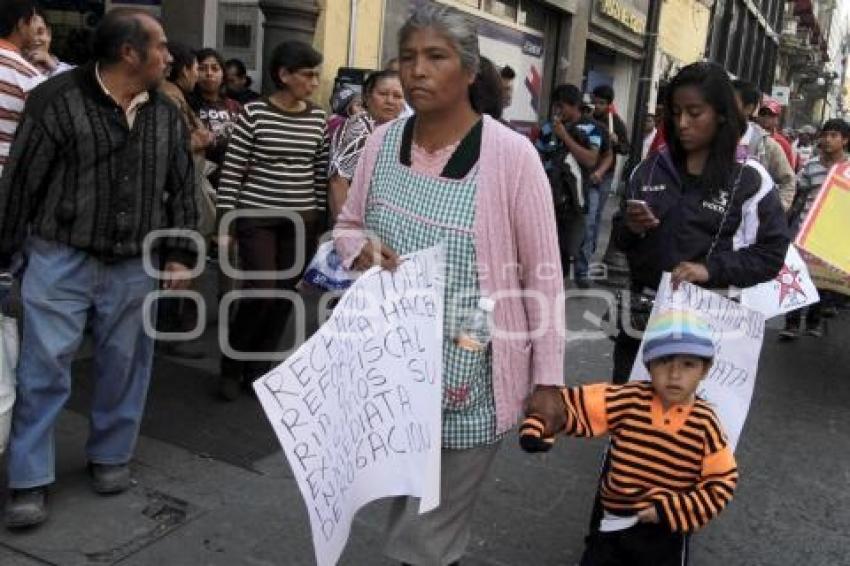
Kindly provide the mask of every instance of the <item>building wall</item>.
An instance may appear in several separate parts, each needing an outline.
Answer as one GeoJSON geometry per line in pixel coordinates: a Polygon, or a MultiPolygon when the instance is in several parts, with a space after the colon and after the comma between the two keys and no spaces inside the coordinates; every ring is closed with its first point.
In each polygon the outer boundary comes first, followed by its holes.
{"type": "Polygon", "coordinates": [[[709,29],[710,9],[697,0],[663,0],[659,25],[658,45],[660,50],[682,64],[688,64],[699,60],[703,57],[704,49],[709,29]]]}
{"type": "Polygon", "coordinates": [[[705,46],[708,36],[711,11],[704,3],[698,0],[663,0],[659,23],[658,49],[648,104],[649,111],[653,113],[657,102],[660,85],[669,80],[684,66],[702,59],[704,54],[705,46]]]}
{"type": "Polygon", "coordinates": [[[177,40],[193,48],[206,47],[204,34],[205,14],[205,0],[183,0],[179,2],[166,2],[162,9],[162,18],[167,36],[171,39],[177,40]]]}
{"type": "Polygon", "coordinates": [[[355,46],[353,57],[349,58],[349,37],[352,21],[352,2],[348,0],[320,0],[321,11],[314,40],[314,47],[324,55],[320,88],[314,98],[317,103],[327,106],[328,102],[333,90],[334,80],[340,67],[353,67],[369,69],[377,69],[380,64],[381,34],[383,27],[383,0],[357,0],[354,24],[355,46]]]}
{"type": "Polygon", "coordinates": [[[758,2],[751,0],[714,0],[710,28],[710,35],[706,47],[706,54],[709,59],[722,65],[732,74],[755,83],[764,91],[770,91],[774,82],[778,47],[778,35],[782,27],[783,10],[786,0],[762,0],[758,2]]]}
{"type": "Polygon", "coordinates": [[[833,117],[843,117],[850,106],[848,106],[847,87],[850,76],[850,72],[847,68],[850,54],[850,2],[836,2],[828,38],[828,51],[832,71],[836,73],[837,78],[831,89],[829,100],[829,114],[833,117]]]}

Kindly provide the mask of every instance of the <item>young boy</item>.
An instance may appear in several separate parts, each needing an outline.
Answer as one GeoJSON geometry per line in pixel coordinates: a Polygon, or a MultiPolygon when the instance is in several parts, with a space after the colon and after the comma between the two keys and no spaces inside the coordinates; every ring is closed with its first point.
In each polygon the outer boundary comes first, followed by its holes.
{"type": "Polygon", "coordinates": [[[692,311],[671,310],[658,316],[645,331],[643,359],[651,376],[651,382],[634,382],[624,385],[603,383],[562,389],[562,401],[551,401],[551,397],[532,396],[527,409],[528,416],[520,429],[520,443],[527,451],[545,451],[551,446],[554,434],[561,432],[572,436],[593,437],[608,433],[611,437],[610,464],[605,471],[599,487],[604,513],[599,532],[589,536],[581,566],[667,566],[687,564],[687,534],[706,525],[731,501],[738,479],[735,460],[718,418],[706,402],[696,397],[696,390],[710,369],[715,351],[710,327],[692,311]]]}
{"type": "MultiPolygon", "coordinates": [[[[824,123],[818,138],[819,155],[809,160],[798,175],[796,193],[789,214],[789,224],[795,237],[813,204],[821,190],[828,174],[833,165],[844,163],[847,159],[846,151],[850,138],[850,126],[843,119],[829,119],[824,123]]],[[[821,318],[824,314],[824,307],[831,310],[832,292],[819,289],[820,302],[808,307],[805,318],[807,334],[814,337],[821,337],[823,333],[821,318]]],[[[796,310],[786,314],[785,327],[779,334],[780,340],[788,341],[796,339],[801,334],[802,310],[796,310]]]]}

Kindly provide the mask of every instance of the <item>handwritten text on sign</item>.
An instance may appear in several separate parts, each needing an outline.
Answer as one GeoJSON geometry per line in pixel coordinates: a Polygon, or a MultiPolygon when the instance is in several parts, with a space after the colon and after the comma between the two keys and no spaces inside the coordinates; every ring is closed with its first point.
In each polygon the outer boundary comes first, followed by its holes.
{"type": "Polygon", "coordinates": [[[376,268],[366,272],[344,295],[329,320],[287,360],[253,385],[281,444],[308,508],[318,566],[335,565],[344,548],[355,511],[370,501],[388,496],[409,495],[421,497],[421,512],[438,506],[441,432],[442,266],[441,252],[435,248],[409,255],[394,273],[376,268]]]}
{"type": "MultiPolygon", "coordinates": [[[[721,421],[733,449],[737,444],[746,419],[754,389],[758,366],[758,361],[764,337],[765,316],[728,299],[719,294],[688,283],[682,283],[677,291],[672,290],[669,272],[662,279],[650,319],[650,324],[659,312],[671,309],[684,309],[696,311],[712,328],[716,354],[712,368],[696,394],[711,404],[721,421]]],[[[642,343],[631,374],[632,380],[650,380],[649,374],[643,363],[643,345],[642,343]]]]}

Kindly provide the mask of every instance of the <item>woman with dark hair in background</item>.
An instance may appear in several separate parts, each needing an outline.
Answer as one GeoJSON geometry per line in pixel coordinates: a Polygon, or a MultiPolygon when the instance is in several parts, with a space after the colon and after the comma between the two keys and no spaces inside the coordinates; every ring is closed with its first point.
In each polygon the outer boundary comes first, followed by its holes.
{"type": "MultiPolygon", "coordinates": [[[[188,103],[187,98],[193,94],[198,78],[198,67],[197,58],[194,51],[186,45],[176,42],[168,42],[168,49],[172,59],[166,79],[160,86],[160,91],[177,106],[190,135],[189,142],[194,164],[195,182],[199,213],[198,232],[207,237],[211,235],[215,228],[215,192],[205,175],[205,152],[215,139],[211,132],[205,127],[188,103]]],[[[164,298],[158,301],[159,308],[156,327],[159,332],[187,332],[194,328],[197,315],[195,304],[182,298],[164,298]]],[[[172,356],[195,359],[204,357],[206,353],[204,349],[183,341],[160,341],[158,346],[163,353],[172,356]]]]}
{"type": "Polygon", "coordinates": [[[227,60],[224,67],[225,71],[226,95],[243,105],[260,98],[260,94],[250,89],[252,83],[252,79],[247,73],[247,69],[244,63],[239,59],[234,58],[227,60]]]}
{"type": "MultiPolygon", "coordinates": [[[[417,499],[398,497],[391,512],[386,553],[395,560],[419,566],[454,564],[461,559],[469,542],[474,504],[504,434],[513,427],[525,400],[535,387],[562,384],[564,343],[559,333],[562,317],[551,316],[563,286],[551,193],[545,172],[530,141],[476,110],[480,102],[470,100],[470,91],[479,69],[479,48],[476,28],[460,13],[444,6],[429,3],[418,8],[399,32],[400,76],[415,115],[380,127],[367,140],[334,234],[336,249],[347,266],[365,269],[377,264],[394,270],[401,255],[443,244],[446,251],[444,339],[442,361],[443,394],[440,507],[421,516],[417,499]],[[467,349],[455,342],[463,318],[475,309],[492,309],[492,341],[478,349],[467,349]],[[531,295],[540,300],[522,299],[531,295]]],[[[543,395],[558,395],[555,387],[541,389],[543,395]]]]}
{"type": "MultiPolygon", "coordinates": [[[[785,215],[772,183],[759,163],[751,159],[742,162],[736,159],[738,140],[747,127],[737,105],[732,85],[724,69],[713,63],[694,63],[683,68],[669,84],[665,104],[664,128],[667,138],[667,148],[652,154],[637,167],[628,184],[625,210],[615,218],[613,235],[619,248],[626,252],[631,272],[632,296],[655,293],[664,271],[672,272],[674,285],[684,281],[711,288],[748,287],[772,279],[782,266],[789,242],[785,215]]],[[[614,355],[614,381],[619,384],[628,380],[640,340],[621,331],[616,340],[614,355]]],[[[635,310],[642,303],[632,300],[635,310]]]]}
{"type": "Polygon", "coordinates": [[[490,59],[482,56],[480,60],[479,69],[474,82],[470,88],[470,100],[474,110],[481,114],[486,114],[501,122],[504,108],[503,101],[503,92],[502,80],[498,69],[490,59]]]}
{"type": "Polygon", "coordinates": [[[172,60],[166,80],[159,89],[174,102],[180,110],[185,123],[191,135],[191,147],[194,154],[201,153],[214,142],[214,137],[191,108],[187,98],[192,96],[199,78],[199,67],[197,57],[194,51],[182,43],[170,41],[168,47],[172,60]]]}
{"type": "MultiPolygon", "coordinates": [[[[309,45],[298,40],[281,43],[273,51],[269,68],[277,90],[268,97],[248,103],[237,121],[225,158],[217,199],[217,207],[220,215],[232,210],[265,210],[265,217],[241,217],[236,220],[233,234],[237,242],[240,266],[245,271],[279,272],[291,268],[299,254],[297,246],[302,246],[302,257],[312,257],[318,236],[325,226],[327,202],[327,178],[328,146],[326,138],[326,112],[308,100],[318,86],[322,56],[309,45]],[[304,231],[297,230],[298,222],[303,223],[304,231]],[[305,238],[295,238],[300,232],[305,238]]],[[[235,316],[229,325],[229,345],[236,352],[250,353],[257,357],[264,353],[276,352],[291,309],[291,301],[283,300],[241,299],[235,316]]],[[[246,364],[224,352],[221,365],[220,393],[226,400],[235,400],[241,388],[268,371],[272,354],[267,361],[246,364]]],[[[286,279],[242,280],[243,289],[276,289],[293,290],[302,274],[286,279]]]]}
{"type": "Polygon", "coordinates": [[[227,145],[236,119],[242,109],[240,103],[225,95],[224,82],[224,59],[215,49],[206,48],[196,51],[199,75],[194,94],[189,101],[203,124],[214,135],[214,142],[207,147],[206,154],[208,166],[205,172],[213,187],[217,187],[227,145]]]}
{"type": "Polygon", "coordinates": [[[351,117],[337,130],[331,141],[331,159],[329,169],[329,205],[332,220],[336,218],[346,199],[349,186],[367,139],[376,127],[398,118],[404,107],[404,95],[400,80],[397,72],[387,70],[371,73],[364,84],[364,105],[365,111],[351,117]]]}

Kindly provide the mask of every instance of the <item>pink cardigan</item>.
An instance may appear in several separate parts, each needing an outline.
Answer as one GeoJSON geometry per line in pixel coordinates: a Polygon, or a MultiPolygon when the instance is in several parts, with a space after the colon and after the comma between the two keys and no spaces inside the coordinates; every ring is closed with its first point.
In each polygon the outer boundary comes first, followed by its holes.
{"type": "MultiPolygon", "coordinates": [[[[481,293],[495,299],[493,351],[493,384],[498,434],[507,431],[516,423],[524,402],[534,385],[563,385],[564,331],[563,279],[550,186],[536,151],[528,140],[485,115],[480,160],[474,229],[477,266],[481,293]]],[[[389,124],[375,131],[369,139],[356,169],[345,205],[339,216],[334,232],[335,246],[347,266],[359,253],[365,241],[363,233],[366,204],[374,168],[389,124]]]]}

